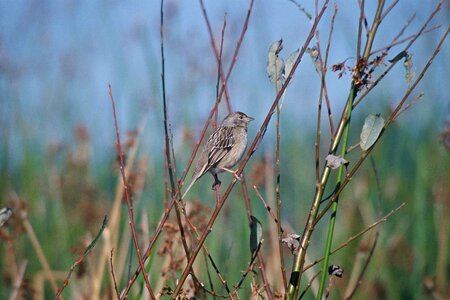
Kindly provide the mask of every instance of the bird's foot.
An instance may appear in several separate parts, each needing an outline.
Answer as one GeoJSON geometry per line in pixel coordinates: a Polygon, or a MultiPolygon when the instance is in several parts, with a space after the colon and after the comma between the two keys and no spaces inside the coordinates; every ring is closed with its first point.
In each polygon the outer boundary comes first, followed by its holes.
{"type": "Polygon", "coordinates": [[[217,188],[215,187],[220,187],[221,185],[221,181],[217,178],[215,178],[215,180],[212,186],[212,190],[214,190],[217,188]]]}
{"type": "Polygon", "coordinates": [[[221,169],[230,173],[239,181],[241,181],[242,177],[242,174],[238,176],[237,174],[237,170],[235,171],[232,170],[227,168],[223,168],[221,169]]]}

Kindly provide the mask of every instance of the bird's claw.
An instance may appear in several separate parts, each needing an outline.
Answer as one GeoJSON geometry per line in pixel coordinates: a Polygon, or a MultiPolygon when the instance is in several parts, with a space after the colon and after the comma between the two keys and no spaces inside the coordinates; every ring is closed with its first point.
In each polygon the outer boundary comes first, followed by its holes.
{"type": "Polygon", "coordinates": [[[221,181],[216,178],[212,186],[212,190],[215,190],[217,185],[219,188],[221,184],[221,181]]]}

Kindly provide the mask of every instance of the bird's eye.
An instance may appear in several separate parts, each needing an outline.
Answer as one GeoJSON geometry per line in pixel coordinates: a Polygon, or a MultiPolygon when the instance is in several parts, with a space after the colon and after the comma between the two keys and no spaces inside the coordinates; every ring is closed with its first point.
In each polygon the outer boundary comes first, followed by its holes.
{"type": "Polygon", "coordinates": [[[240,115],[240,119],[243,119],[243,117],[244,116],[240,115]]]}

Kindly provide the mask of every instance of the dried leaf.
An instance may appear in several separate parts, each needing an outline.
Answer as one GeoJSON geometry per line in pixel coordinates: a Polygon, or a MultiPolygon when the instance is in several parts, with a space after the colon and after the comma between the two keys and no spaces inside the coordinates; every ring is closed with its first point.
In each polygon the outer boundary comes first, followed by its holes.
{"type": "Polygon", "coordinates": [[[281,38],[280,40],[273,43],[271,45],[269,49],[267,66],[266,69],[267,74],[271,81],[271,82],[276,83],[277,81],[281,82],[283,71],[284,73],[284,63],[282,59],[278,56],[279,52],[283,49],[282,40],[281,38]]]}
{"type": "Polygon", "coordinates": [[[252,216],[251,217],[251,222],[250,226],[251,231],[250,238],[250,249],[252,254],[257,250],[258,246],[261,241],[262,237],[262,226],[260,222],[256,217],[252,216]]]}
{"type": "Polygon", "coordinates": [[[289,55],[290,56],[286,59],[285,64],[284,73],[283,76],[285,80],[289,75],[296,60],[299,49],[298,49],[289,55]]]}
{"type": "Polygon", "coordinates": [[[367,151],[371,147],[372,147],[378,138],[383,128],[385,122],[383,118],[378,114],[376,115],[370,114],[365,120],[360,136],[360,146],[363,151],[367,151]]]}
{"type": "Polygon", "coordinates": [[[349,162],[340,156],[337,156],[329,154],[326,158],[327,166],[328,167],[332,169],[336,169],[340,167],[342,165],[346,166],[350,163],[349,162]]]}
{"type": "Polygon", "coordinates": [[[406,83],[409,84],[411,83],[415,76],[415,72],[412,69],[413,63],[412,59],[412,55],[409,53],[406,54],[404,62],[403,64],[406,72],[405,77],[406,83]]]}
{"type": "Polygon", "coordinates": [[[312,61],[315,66],[317,72],[320,73],[321,68],[321,64],[319,58],[319,53],[317,48],[315,47],[310,47],[312,48],[307,48],[306,52],[310,55],[312,61]]]}
{"type": "Polygon", "coordinates": [[[393,59],[389,60],[390,63],[392,63],[396,62],[400,60],[408,55],[406,51],[402,51],[396,55],[393,59]]]}
{"type": "Polygon", "coordinates": [[[282,239],[282,243],[285,243],[288,247],[294,256],[295,255],[297,254],[300,247],[300,235],[294,234],[289,234],[286,236],[287,237],[282,239]]]}
{"type": "Polygon", "coordinates": [[[337,265],[330,265],[328,268],[328,274],[336,276],[340,278],[342,277],[344,272],[343,268],[337,265]]]}
{"type": "Polygon", "coordinates": [[[0,210],[0,227],[11,217],[12,213],[12,209],[8,208],[4,208],[0,210]]]}

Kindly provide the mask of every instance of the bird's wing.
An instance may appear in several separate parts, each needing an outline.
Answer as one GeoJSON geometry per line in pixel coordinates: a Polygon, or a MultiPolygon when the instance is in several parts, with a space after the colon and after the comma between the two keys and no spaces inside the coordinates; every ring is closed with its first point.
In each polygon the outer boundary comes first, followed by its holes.
{"type": "Polygon", "coordinates": [[[220,127],[215,131],[213,132],[206,143],[202,153],[200,159],[197,163],[195,171],[193,175],[194,181],[201,177],[206,173],[212,168],[216,166],[231,149],[235,143],[235,141],[231,127],[220,127]]]}
{"type": "Polygon", "coordinates": [[[231,150],[235,143],[235,140],[232,129],[231,127],[221,127],[213,133],[208,141],[208,146],[209,151],[208,158],[208,169],[217,165],[230,150],[231,150]]]}

